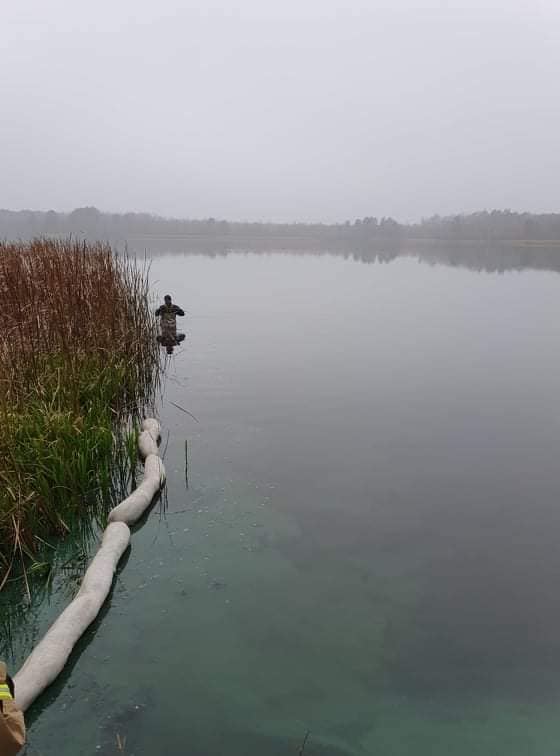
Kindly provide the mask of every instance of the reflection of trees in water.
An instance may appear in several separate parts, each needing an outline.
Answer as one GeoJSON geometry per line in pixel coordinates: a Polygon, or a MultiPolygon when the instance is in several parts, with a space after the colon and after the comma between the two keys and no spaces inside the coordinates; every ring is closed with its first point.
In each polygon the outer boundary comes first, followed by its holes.
{"type": "Polygon", "coordinates": [[[344,243],[328,244],[324,240],[300,239],[239,240],[234,244],[231,239],[200,239],[140,238],[131,240],[127,246],[129,251],[139,255],[146,253],[153,257],[168,255],[198,255],[213,258],[225,257],[236,254],[270,255],[275,254],[342,257],[366,264],[385,264],[400,258],[415,258],[421,263],[463,268],[479,272],[499,273],[516,270],[543,270],[560,272],[560,246],[532,245],[507,243],[497,244],[424,240],[398,240],[373,242],[361,245],[344,243]]]}
{"type": "Polygon", "coordinates": [[[499,273],[517,270],[544,270],[560,272],[560,247],[542,245],[532,246],[517,244],[508,244],[492,245],[468,243],[430,242],[418,243],[408,243],[400,256],[405,254],[416,258],[421,262],[435,265],[440,264],[452,267],[460,267],[479,272],[499,273]]]}
{"type": "Polygon", "coordinates": [[[168,219],[144,213],[111,214],[101,212],[92,206],[66,213],[0,210],[0,237],[23,239],[39,235],[65,236],[72,234],[91,240],[107,240],[119,248],[128,247],[139,255],[182,254],[197,254],[219,257],[235,252],[313,254],[341,255],[365,263],[384,263],[407,254],[429,263],[465,267],[472,270],[492,272],[529,269],[560,271],[560,240],[560,232],[560,214],[534,214],[505,211],[482,212],[448,217],[435,216],[415,224],[400,224],[390,218],[367,217],[335,224],[290,224],[229,222],[212,218],[201,220],[168,219]]]}

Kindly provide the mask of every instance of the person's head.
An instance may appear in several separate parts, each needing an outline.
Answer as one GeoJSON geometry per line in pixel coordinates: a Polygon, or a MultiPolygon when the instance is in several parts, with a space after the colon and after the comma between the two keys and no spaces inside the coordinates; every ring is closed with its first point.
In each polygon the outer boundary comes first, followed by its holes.
{"type": "Polygon", "coordinates": [[[170,306],[172,302],[172,297],[169,295],[165,295],[164,297],[164,301],[167,306],[170,306]]]}

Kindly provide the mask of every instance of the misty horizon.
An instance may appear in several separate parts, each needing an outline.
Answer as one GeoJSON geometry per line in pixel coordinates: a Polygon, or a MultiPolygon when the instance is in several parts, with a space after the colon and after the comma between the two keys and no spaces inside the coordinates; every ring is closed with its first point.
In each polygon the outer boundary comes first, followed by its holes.
{"type": "MultiPolygon", "coordinates": [[[[95,205],[85,205],[62,209],[35,207],[0,207],[0,213],[13,214],[54,214],[67,217],[75,213],[86,211],[92,211],[104,217],[128,217],[133,216],[151,218],[157,221],[185,223],[205,223],[209,222],[226,223],[233,225],[292,226],[342,226],[362,222],[362,217],[354,215],[329,221],[324,219],[306,220],[300,220],[296,219],[281,221],[268,218],[243,218],[221,217],[212,214],[196,217],[185,215],[166,215],[147,210],[128,210],[118,211],[110,209],[104,209],[95,205]]],[[[445,214],[436,212],[418,218],[406,219],[391,216],[379,215],[374,212],[364,217],[377,221],[386,220],[395,222],[404,227],[411,227],[418,226],[436,219],[444,221],[459,218],[467,218],[478,215],[509,214],[517,216],[544,217],[554,217],[560,214],[558,209],[546,211],[530,211],[526,209],[502,208],[494,207],[492,208],[478,208],[471,211],[456,212],[445,214]]]]}

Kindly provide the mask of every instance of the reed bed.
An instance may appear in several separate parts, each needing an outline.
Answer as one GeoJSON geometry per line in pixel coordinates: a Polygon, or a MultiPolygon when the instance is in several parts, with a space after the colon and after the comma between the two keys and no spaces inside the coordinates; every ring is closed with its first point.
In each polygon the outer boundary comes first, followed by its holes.
{"type": "Polygon", "coordinates": [[[136,455],[132,420],[140,408],[151,402],[159,380],[159,358],[155,319],[149,309],[147,272],[130,259],[117,257],[108,245],[74,240],[36,239],[28,243],[0,243],[0,298],[4,323],[0,329],[0,589],[5,583],[15,566],[33,558],[50,537],[69,533],[78,520],[99,515],[100,504],[112,502],[115,492],[135,464],[136,455]]]}

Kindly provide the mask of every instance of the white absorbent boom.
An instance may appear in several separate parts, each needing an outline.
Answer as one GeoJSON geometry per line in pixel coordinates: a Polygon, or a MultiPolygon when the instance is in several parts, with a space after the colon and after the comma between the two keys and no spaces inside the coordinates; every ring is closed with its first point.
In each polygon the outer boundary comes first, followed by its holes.
{"type": "Polygon", "coordinates": [[[17,705],[24,712],[33,702],[56,678],[64,667],[78,639],[97,616],[110,591],[117,566],[130,541],[130,526],[140,518],[164,483],[165,471],[163,463],[158,454],[158,443],[160,428],[158,421],[150,418],[143,421],[138,441],[139,451],[144,461],[144,479],[133,493],[111,511],[108,518],[109,523],[104,531],[100,547],[85,574],[79,591],[68,607],[64,610],[29,656],[14,678],[17,705]]]}

